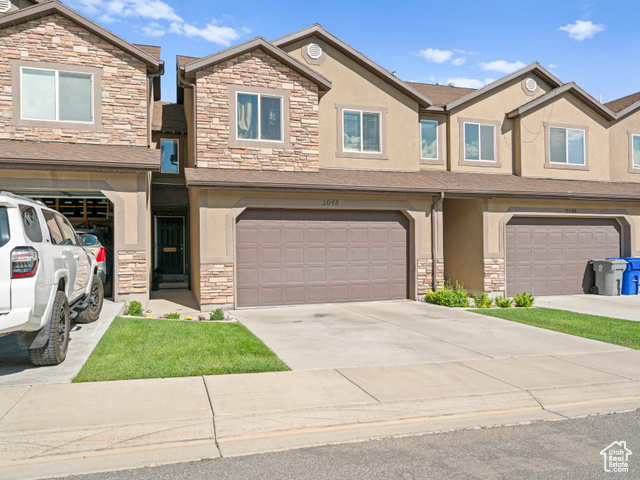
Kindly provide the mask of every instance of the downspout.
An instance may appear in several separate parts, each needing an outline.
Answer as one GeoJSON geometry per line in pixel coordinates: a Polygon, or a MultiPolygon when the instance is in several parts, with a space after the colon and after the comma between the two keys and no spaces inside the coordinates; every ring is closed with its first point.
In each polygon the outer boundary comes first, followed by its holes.
{"type": "Polygon", "coordinates": [[[181,68],[178,72],[178,82],[179,86],[193,89],[193,127],[192,144],[194,164],[193,167],[197,167],[197,112],[196,108],[197,104],[196,97],[196,84],[187,82],[184,77],[184,72],[181,68]]]}
{"type": "Polygon", "coordinates": [[[445,192],[443,190],[436,199],[431,206],[431,228],[432,260],[432,290],[436,292],[437,284],[436,276],[437,270],[437,257],[438,251],[437,246],[438,242],[437,233],[437,222],[435,213],[437,205],[443,201],[445,196],[445,192]]]}

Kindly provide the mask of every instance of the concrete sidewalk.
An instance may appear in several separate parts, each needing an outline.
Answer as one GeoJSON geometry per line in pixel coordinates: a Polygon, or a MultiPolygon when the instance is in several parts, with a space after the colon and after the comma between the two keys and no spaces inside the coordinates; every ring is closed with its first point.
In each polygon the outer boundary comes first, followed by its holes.
{"type": "Polygon", "coordinates": [[[640,409],[640,351],[623,350],[609,352],[485,359],[425,364],[361,367],[256,374],[0,388],[0,479],[40,478],[237,455],[395,435],[407,435],[480,426],[492,426],[640,409]]]}
{"type": "Polygon", "coordinates": [[[535,302],[535,306],[570,311],[578,313],[589,314],[635,321],[640,321],[640,295],[627,295],[615,296],[593,295],[580,294],[582,295],[570,295],[558,296],[536,297],[535,302]]]}

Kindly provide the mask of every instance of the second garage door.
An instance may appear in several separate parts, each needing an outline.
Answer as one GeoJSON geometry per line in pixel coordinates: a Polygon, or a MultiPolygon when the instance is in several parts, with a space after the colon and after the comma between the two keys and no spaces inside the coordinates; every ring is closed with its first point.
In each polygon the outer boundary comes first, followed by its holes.
{"type": "Polygon", "coordinates": [[[236,235],[237,301],[239,307],[313,303],[403,299],[408,298],[408,240],[409,222],[401,212],[374,211],[262,210],[246,210],[237,220],[236,235]]]}
{"type": "Polygon", "coordinates": [[[619,223],[613,219],[551,218],[514,218],[506,225],[506,261],[507,295],[511,296],[524,291],[531,292],[535,295],[555,295],[587,293],[593,278],[588,263],[590,259],[599,258],[619,257],[621,250],[621,231],[619,223]]]}

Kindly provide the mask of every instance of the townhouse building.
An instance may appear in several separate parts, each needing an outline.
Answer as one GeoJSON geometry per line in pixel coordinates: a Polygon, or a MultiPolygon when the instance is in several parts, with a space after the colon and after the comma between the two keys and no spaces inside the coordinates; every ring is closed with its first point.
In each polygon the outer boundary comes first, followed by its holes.
{"type": "Polygon", "coordinates": [[[64,209],[67,202],[81,200],[87,218],[88,203],[106,200],[114,236],[114,295],[118,298],[146,298],[151,288],[191,288],[202,309],[393,299],[418,299],[428,290],[456,281],[472,291],[511,295],[526,290],[536,295],[581,293],[592,285],[589,259],[640,254],[636,228],[640,221],[640,95],[636,94],[602,105],[574,83],[564,83],[536,62],[480,89],[404,82],[317,24],[270,42],[260,37],[202,58],[180,56],[176,58],[177,103],[161,102],[158,79],[164,68],[158,48],[131,45],[53,0],[0,15],[0,142],[1,188],[46,199],[64,209]],[[47,75],[57,78],[49,90],[59,108],[46,111],[41,96],[30,102],[31,90],[44,91],[47,75]],[[65,112],[65,81],[89,100],[77,101],[65,112]]]}

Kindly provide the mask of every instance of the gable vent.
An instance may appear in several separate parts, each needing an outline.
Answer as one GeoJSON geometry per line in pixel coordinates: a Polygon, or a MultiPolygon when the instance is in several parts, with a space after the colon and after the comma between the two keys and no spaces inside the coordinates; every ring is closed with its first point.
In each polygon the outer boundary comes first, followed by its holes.
{"type": "Polygon", "coordinates": [[[319,45],[315,43],[312,43],[308,45],[307,49],[307,53],[309,57],[315,60],[319,59],[322,55],[322,49],[319,45]]]}
{"type": "Polygon", "coordinates": [[[5,13],[8,11],[11,6],[11,4],[10,0],[0,0],[0,13],[5,13]]]}
{"type": "Polygon", "coordinates": [[[533,92],[535,91],[538,85],[537,84],[536,80],[532,78],[527,78],[525,84],[526,87],[528,91],[533,92]]]}

